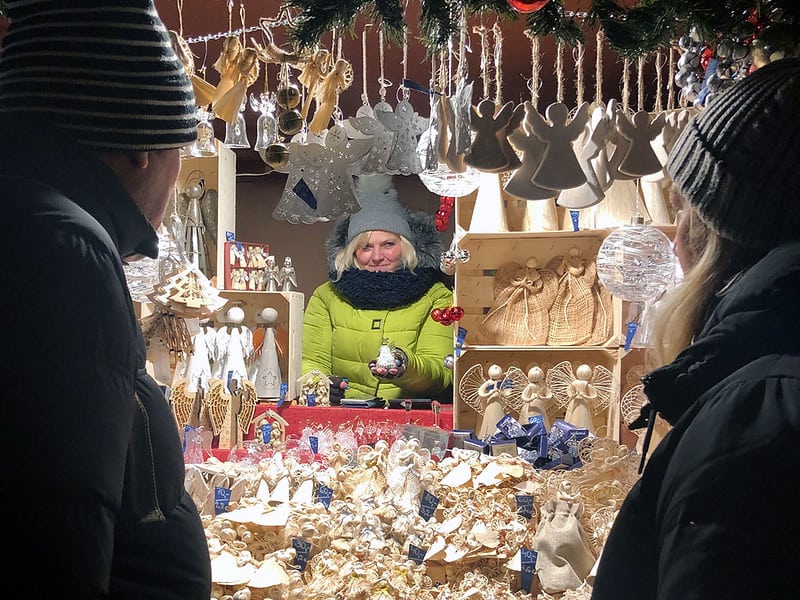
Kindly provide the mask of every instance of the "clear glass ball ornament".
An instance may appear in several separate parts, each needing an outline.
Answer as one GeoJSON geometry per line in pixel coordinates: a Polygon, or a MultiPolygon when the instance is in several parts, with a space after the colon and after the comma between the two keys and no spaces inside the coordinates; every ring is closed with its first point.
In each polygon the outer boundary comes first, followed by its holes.
{"type": "MultiPolygon", "coordinates": [[[[478,187],[478,171],[467,166],[465,171],[461,173],[455,173],[447,165],[439,162],[434,155],[431,160],[436,162],[436,168],[432,169],[427,168],[418,174],[419,179],[430,192],[442,196],[462,197],[471,193],[478,187]]],[[[428,156],[432,143],[430,139],[430,130],[426,130],[420,136],[417,147],[417,153],[423,166],[429,164],[428,156]]]]}
{"type": "Polygon", "coordinates": [[[626,301],[637,302],[645,302],[655,300],[676,281],[676,261],[669,238],[660,229],[644,224],[643,217],[635,216],[631,224],[620,227],[607,236],[599,248],[596,260],[597,275],[599,279],[612,295],[626,301]]]}

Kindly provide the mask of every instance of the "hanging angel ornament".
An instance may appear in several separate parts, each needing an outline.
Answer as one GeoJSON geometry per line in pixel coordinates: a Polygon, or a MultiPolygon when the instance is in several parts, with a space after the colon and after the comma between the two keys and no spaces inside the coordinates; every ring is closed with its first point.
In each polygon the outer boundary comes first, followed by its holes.
{"type": "Polygon", "coordinates": [[[324,78],[314,90],[314,96],[316,103],[316,108],[314,116],[307,126],[310,132],[320,134],[327,128],[340,94],[351,86],[353,81],[353,72],[351,64],[343,59],[338,59],[324,78]]]}
{"type": "Polygon", "coordinates": [[[253,94],[250,95],[250,106],[252,110],[259,113],[256,126],[257,132],[257,137],[256,142],[253,148],[258,151],[264,150],[276,141],[278,134],[277,120],[275,118],[276,104],[274,94],[262,93],[257,97],[253,94]]]}
{"type": "Polygon", "coordinates": [[[664,112],[660,114],[651,121],[648,111],[641,110],[635,113],[630,121],[622,111],[618,112],[615,124],[618,133],[627,140],[628,144],[619,166],[620,173],[637,178],[658,172],[663,168],[650,143],[659,135],[663,127],[665,118],[664,112]]]}
{"type": "Polygon", "coordinates": [[[547,144],[540,139],[533,131],[532,119],[541,118],[529,100],[523,104],[524,118],[522,124],[509,134],[507,139],[514,149],[522,155],[521,164],[511,175],[504,185],[504,190],[509,194],[517,198],[528,201],[546,200],[552,198],[555,194],[554,190],[537,186],[533,181],[534,173],[539,169],[547,144]]]}
{"type": "Polygon", "coordinates": [[[418,116],[411,104],[406,98],[398,102],[393,112],[387,111],[376,111],[375,115],[387,129],[394,133],[394,140],[391,152],[386,163],[386,171],[407,175],[416,175],[422,171],[422,164],[417,153],[418,136],[425,131],[427,124],[427,119],[418,116]]]}
{"type": "Polygon", "coordinates": [[[471,126],[475,134],[471,144],[469,152],[464,159],[465,163],[480,171],[491,173],[497,173],[517,168],[520,163],[512,149],[513,159],[505,148],[507,131],[515,112],[513,102],[508,102],[496,111],[494,100],[484,99],[477,106],[472,108],[471,126]]]}
{"type": "Polygon", "coordinates": [[[594,111],[584,130],[583,134],[575,143],[575,153],[586,178],[586,182],[578,187],[562,190],[559,194],[556,203],[565,208],[581,210],[593,206],[602,201],[605,196],[603,186],[595,167],[595,161],[607,143],[611,124],[604,108],[598,106],[594,111]]]}
{"type": "Polygon", "coordinates": [[[458,389],[461,399],[479,415],[474,431],[478,439],[484,439],[494,434],[497,422],[509,412],[517,412],[520,407],[521,392],[527,379],[520,369],[512,367],[506,372],[497,364],[492,364],[484,375],[483,366],[479,363],[467,369],[459,381],[458,389]]]}
{"type": "Polygon", "coordinates": [[[536,136],[547,145],[539,167],[533,177],[533,183],[538,186],[555,190],[561,190],[580,186],[585,183],[586,178],[573,149],[572,144],[580,135],[588,118],[588,103],[583,103],[577,110],[573,118],[569,119],[569,109],[565,104],[556,102],[548,106],[545,113],[546,120],[539,115],[531,113],[528,122],[536,136]]]}
{"type": "Polygon", "coordinates": [[[580,364],[574,372],[570,361],[562,361],[549,370],[546,375],[546,382],[560,408],[565,410],[564,420],[576,427],[588,429],[591,434],[596,432],[595,416],[600,414],[610,405],[613,386],[613,375],[606,367],[599,365],[591,366],[587,364],[580,364]]]}
{"type": "Polygon", "coordinates": [[[202,107],[198,107],[196,112],[197,124],[196,128],[197,132],[196,138],[189,150],[191,155],[197,157],[208,157],[217,155],[216,141],[214,135],[214,130],[212,124],[217,115],[211,110],[208,110],[202,107]]]}
{"type": "Polygon", "coordinates": [[[380,102],[373,108],[368,105],[362,105],[357,111],[355,117],[347,118],[345,126],[351,139],[368,138],[372,140],[369,152],[357,166],[356,174],[387,173],[386,163],[394,145],[395,133],[383,125],[383,121],[376,116],[380,112],[392,112],[393,110],[387,102],[380,102]]]}
{"type": "Polygon", "coordinates": [[[352,214],[359,211],[361,207],[356,194],[353,176],[358,166],[371,149],[373,140],[369,139],[348,139],[345,128],[341,125],[336,125],[328,130],[325,136],[325,146],[330,154],[330,176],[318,206],[317,212],[319,220],[332,220],[344,215],[352,214]]]}

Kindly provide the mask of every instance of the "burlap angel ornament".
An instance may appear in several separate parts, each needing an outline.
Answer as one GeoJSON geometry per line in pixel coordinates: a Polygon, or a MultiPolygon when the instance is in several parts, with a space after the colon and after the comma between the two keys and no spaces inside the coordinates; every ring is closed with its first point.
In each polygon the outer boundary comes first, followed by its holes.
{"type": "Polygon", "coordinates": [[[525,267],[515,262],[506,263],[497,270],[494,281],[494,301],[491,308],[480,324],[479,332],[484,343],[504,345],[543,345],[547,343],[550,317],[549,309],[555,299],[558,288],[557,275],[551,270],[539,267],[538,260],[534,257],[528,257],[525,267]]]}
{"type": "Polygon", "coordinates": [[[555,299],[549,310],[550,320],[547,344],[565,346],[580,345],[586,343],[592,336],[594,328],[594,319],[596,303],[592,288],[597,278],[594,260],[584,258],[579,248],[571,248],[567,257],[554,257],[547,266],[559,276],[558,287],[555,299]]]}

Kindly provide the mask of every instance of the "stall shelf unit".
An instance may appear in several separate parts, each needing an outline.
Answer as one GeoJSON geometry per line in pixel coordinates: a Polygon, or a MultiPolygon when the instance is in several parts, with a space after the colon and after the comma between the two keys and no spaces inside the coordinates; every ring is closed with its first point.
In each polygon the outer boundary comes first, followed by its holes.
{"type": "MultiPolygon", "coordinates": [[[[529,257],[535,257],[543,268],[554,256],[567,256],[572,248],[580,250],[584,258],[595,258],[603,241],[614,229],[561,230],[532,232],[515,230],[506,232],[484,233],[470,232],[469,228],[476,197],[474,193],[456,199],[456,215],[458,228],[465,232],[458,242],[460,248],[470,251],[470,261],[458,265],[454,277],[454,303],[464,309],[465,315],[456,325],[467,330],[465,341],[457,353],[454,363],[454,427],[458,429],[473,429],[479,416],[461,397],[458,390],[462,375],[475,364],[481,364],[485,373],[490,365],[497,364],[504,369],[515,365],[526,373],[531,366],[538,365],[545,370],[562,361],[569,360],[574,371],[580,364],[602,365],[612,372],[614,380],[610,407],[596,417],[595,431],[634,447],[637,439],[627,428],[620,415],[620,400],[644,372],[645,349],[639,346],[625,350],[626,323],[629,318],[629,305],[618,298],[612,298],[613,333],[605,343],[596,346],[515,346],[482,344],[479,331],[480,323],[493,304],[494,273],[504,264],[513,261],[524,265],[529,257]]],[[[506,196],[503,201],[509,229],[520,229],[526,212],[525,201],[518,201],[506,196]]],[[[555,208],[554,221],[563,227],[572,222],[568,212],[561,208],[555,208]]],[[[658,227],[671,239],[676,229],[672,224],[658,227]]]]}

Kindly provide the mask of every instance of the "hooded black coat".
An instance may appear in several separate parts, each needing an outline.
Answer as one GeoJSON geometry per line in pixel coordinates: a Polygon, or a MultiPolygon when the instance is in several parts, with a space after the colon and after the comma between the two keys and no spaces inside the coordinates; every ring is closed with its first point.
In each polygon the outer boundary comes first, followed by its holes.
{"type": "Polygon", "coordinates": [[[800,581],[795,570],[800,564],[800,367],[800,243],[790,243],[775,249],[725,288],[700,335],[674,362],[645,377],[645,391],[652,406],[674,426],[651,455],[640,481],[633,487],[620,510],[602,554],[592,596],[593,600],[695,600],[747,598],[800,599],[800,581]]]}
{"type": "Polygon", "coordinates": [[[4,560],[4,573],[31,575],[16,585],[35,597],[207,600],[210,596],[210,565],[203,527],[191,498],[185,493],[183,456],[175,421],[162,392],[145,371],[145,346],[129,294],[120,257],[138,253],[153,257],[157,254],[157,236],[110,169],[83,148],[60,138],[57,131],[38,128],[35,124],[5,117],[0,120],[0,199],[2,210],[0,249],[4,287],[0,302],[3,317],[0,371],[3,388],[0,414],[3,468],[0,483],[0,509],[6,518],[5,537],[11,544],[4,560]]]}

